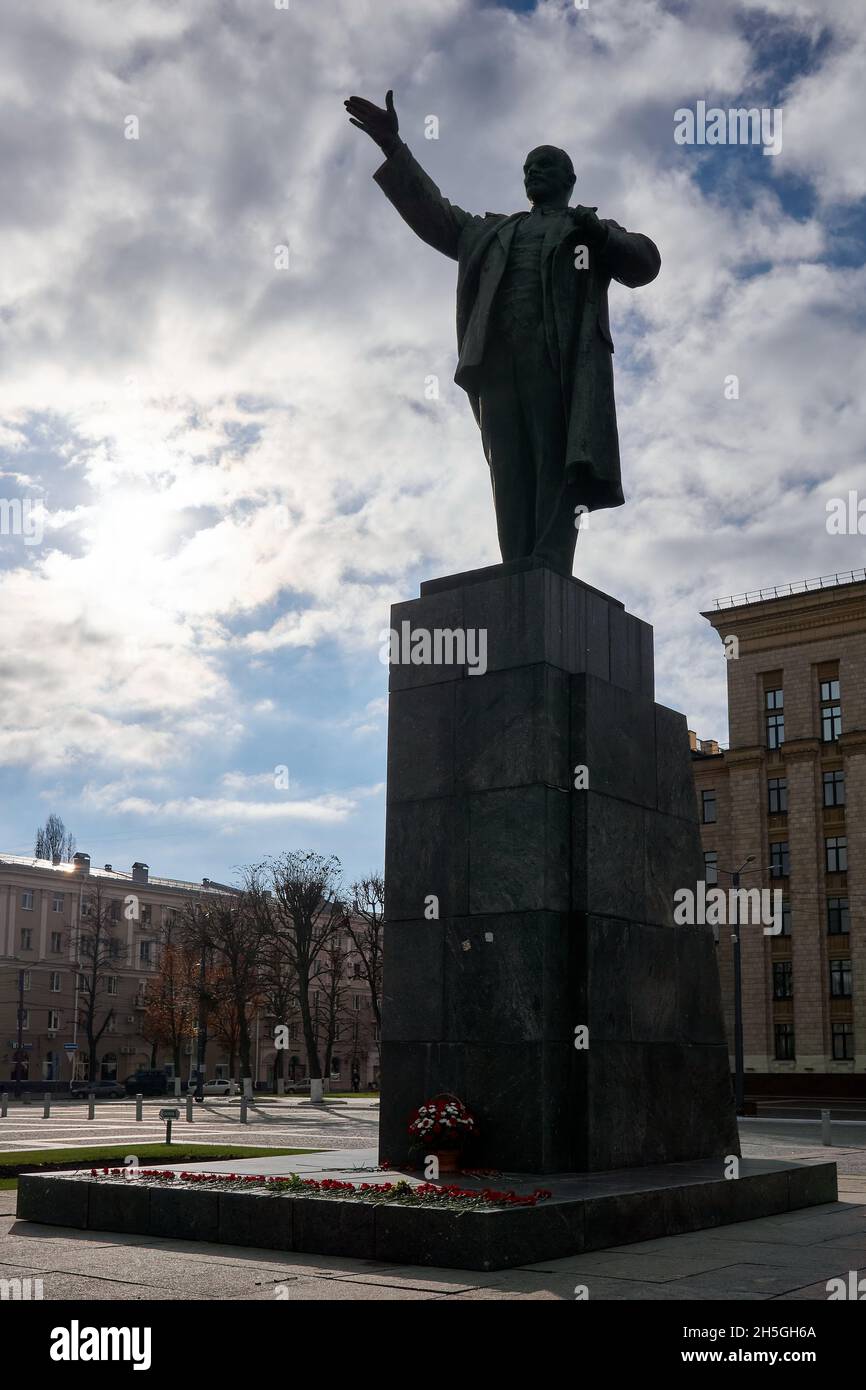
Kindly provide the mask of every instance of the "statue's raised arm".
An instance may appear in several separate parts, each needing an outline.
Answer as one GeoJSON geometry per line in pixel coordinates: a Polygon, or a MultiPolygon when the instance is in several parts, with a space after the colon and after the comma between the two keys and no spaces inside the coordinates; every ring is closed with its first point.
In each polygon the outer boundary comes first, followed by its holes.
{"type": "Polygon", "coordinates": [[[386,161],[374,174],[374,179],[413,231],[430,246],[453,259],[458,260],[460,236],[468,223],[480,220],[450,202],[411,154],[407,146],[399,137],[399,125],[393,101],[393,92],[388,90],[385,110],[362,98],[353,95],[344,103],[352,124],[365,131],[380,147],[387,156],[386,161]]]}

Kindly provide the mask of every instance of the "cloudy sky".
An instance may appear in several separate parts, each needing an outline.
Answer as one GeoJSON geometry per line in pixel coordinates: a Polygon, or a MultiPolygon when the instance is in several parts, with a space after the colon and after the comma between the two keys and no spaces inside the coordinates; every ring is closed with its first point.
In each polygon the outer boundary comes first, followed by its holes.
{"type": "Polygon", "coordinates": [[[683,710],[702,737],[726,737],[722,646],[699,612],[721,595],[864,565],[862,537],[827,534],[826,502],[861,485],[864,438],[864,38],[859,0],[588,0],[304,0],[103,0],[3,0],[0,144],[0,501],[19,501],[39,532],[0,535],[0,851],[27,853],[48,810],[60,812],[94,862],[148,861],[155,875],[230,878],[236,866],[287,847],[339,853],[350,878],[382,863],[386,676],[378,652],[391,601],[416,595],[419,580],[498,560],[487,470],[465,396],[453,383],[455,265],[415,240],[371,180],[380,153],[344,116],[343,97],[394,92],[403,136],[451,200],[474,211],[521,209],[524,153],[541,142],[567,147],[579,172],[575,198],[658,242],[663,272],[644,290],[611,289],[626,508],[595,514],[578,544],[576,573],[655,625],[658,698],[683,710]],[[674,112],[698,104],[782,109],[783,148],[677,145],[674,112]],[[439,400],[424,397],[429,375],[441,380],[439,400]],[[424,138],[428,116],[438,117],[438,140],[424,138]],[[288,768],[288,787],[274,787],[276,766],[288,768]],[[728,377],[739,378],[739,399],[726,399],[728,377]]]}

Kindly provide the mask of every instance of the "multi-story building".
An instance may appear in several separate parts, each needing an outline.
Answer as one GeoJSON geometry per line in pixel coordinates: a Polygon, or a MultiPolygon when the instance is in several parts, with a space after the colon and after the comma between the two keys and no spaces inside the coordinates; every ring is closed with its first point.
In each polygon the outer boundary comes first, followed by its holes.
{"type": "MultiPolygon", "coordinates": [[[[71,863],[0,854],[0,1080],[60,1085],[89,1076],[88,1014],[96,1041],[97,1078],[122,1081],[137,1069],[157,1067],[175,1074],[175,1049],[153,1039],[147,1026],[149,993],[159,989],[164,947],[171,926],[191,903],[205,904],[232,889],[205,879],[200,884],[151,876],[147,864],[136,863],[129,872],[91,866],[89,855],[76,853],[71,863]]],[[[332,1035],[331,1083],[349,1088],[355,1069],[362,1087],[378,1081],[378,1038],[367,981],[348,935],[341,953],[340,1010],[332,1035]]],[[[254,1080],[263,1084],[273,1083],[275,1071],[274,1018],[262,1011],[252,1014],[254,1080]]],[[[208,1078],[228,1078],[239,1070],[211,1022],[204,1064],[208,1078]]],[[[308,1076],[306,1053],[297,1021],[288,1022],[290,1049],[283,1075],[298,1081],[308,1076]]],[[[192,1008],[189,1035],[181,1044],[180,1075],[186,1080],[197,1063],[196,1009],[192,1008]]],[[[313,996],[313,1010],[320,1020],[319,1039],[323,1056],[326,1009],[313,996]]]]}
{"type": "MultiPolygon", "coordinates": [[[[740,927],[745,1083],[746,1095],[866,1095],[866,575],[861,571],[720,601],[704,615],[720,635],[727,660],[729,748],[690,735],[707,882],[728,890],[737,872],[741,887],[781,890],[780,931],[752,919],[740,927]]],[[[733,1055],[734,979],[732,928],[727,924],[718,932],[719,963],[729,1036],[733,1055]]]]}

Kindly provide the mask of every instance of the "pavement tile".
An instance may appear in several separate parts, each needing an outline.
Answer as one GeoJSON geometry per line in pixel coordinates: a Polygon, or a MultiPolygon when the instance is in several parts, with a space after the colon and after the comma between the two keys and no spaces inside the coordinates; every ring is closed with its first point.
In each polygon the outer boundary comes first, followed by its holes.
{"type": "MultiPolygon", "coordinates": [[[[686,1290],[678,1284],[655,1284],[629,1280],[617,1280],[594,1275],[580,1279],[573,1275],[534,1275],[521,1271],[511,1271],[494,1283],[452,1296],[454,1301],[529,1300],[577,1301],[576,1290],[586,1288],[588,1297],[585,1301],[681,1301],[690,1300],[708,1301],[719,1297],[715,1293],[686,1290]]],[[[736,1301],[749,1299],[755,1296],[747,1292],[734,1292],[729,1296],[736,1301]]]]}
{"type": "Polygon", "coordinates": [[[42,1273],[44,1301],[64,1301],[69,1300],[89,1302],[110,1300],[129,1301],[174,1301],[179,1298],[192,1300],[200,1296],[193,1289],[178,1291],[108,1279],[92,1278],[85,1275],[53,1270],[42,1273]]]}
{"type": "Polygon", "coordinates": [[[640,1252],[635,1247],[620,1252],[602,1251],[572,1256],[559,1260],[539,1262],[520,1267],[533,1272],[549,1271],[554,1274],[599,1275],[644,1282],[660,1283],[717,1268],[735,1262],[724,1248],[708,1249],[705,1253],[679,1252],[673,1247],[670,1252],[640,1252]]]}
{"type": "Polygon", "coordinates": [[[463,1292],[489,1282],[495,1278],[495,1274],[453,1269],[441,1269],[434,1267],[423,1267],[388,1265],[379,1272],[366,1272],[346,1277],[347,1282],[375,1285],[412,1288],[448,1294],[463,1292]]]}
{"type": "Polygon", "coordinates": [[[441,1301],[446,1295],[414,1288],[396,1287],[379,1284],[374,1285],[333,1279],[298,1279],[286,1283],[286,1299],[278,1299],[273,1288],[263,1288],[237,1295],[227,1295],[238,1301],[267,1301],[279,1305],[283,1302],[310,1301],[363,1301],[428,1300],[441,1301]]]}

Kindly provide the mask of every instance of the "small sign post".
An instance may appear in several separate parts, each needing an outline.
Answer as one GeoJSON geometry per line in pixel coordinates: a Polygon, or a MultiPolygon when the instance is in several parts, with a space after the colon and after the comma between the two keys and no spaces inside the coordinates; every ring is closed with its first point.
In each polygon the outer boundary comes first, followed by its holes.
{"type": "Polygon", "coordinates": [[[166,1133],[165,1142],[167,1145],[171,1143],[171,1128],[173,1120],[179,1119],[180,1111],[178,1107],[162,1107],[159,1112],[159,1118],[166,1121],[166,1133]]]}

